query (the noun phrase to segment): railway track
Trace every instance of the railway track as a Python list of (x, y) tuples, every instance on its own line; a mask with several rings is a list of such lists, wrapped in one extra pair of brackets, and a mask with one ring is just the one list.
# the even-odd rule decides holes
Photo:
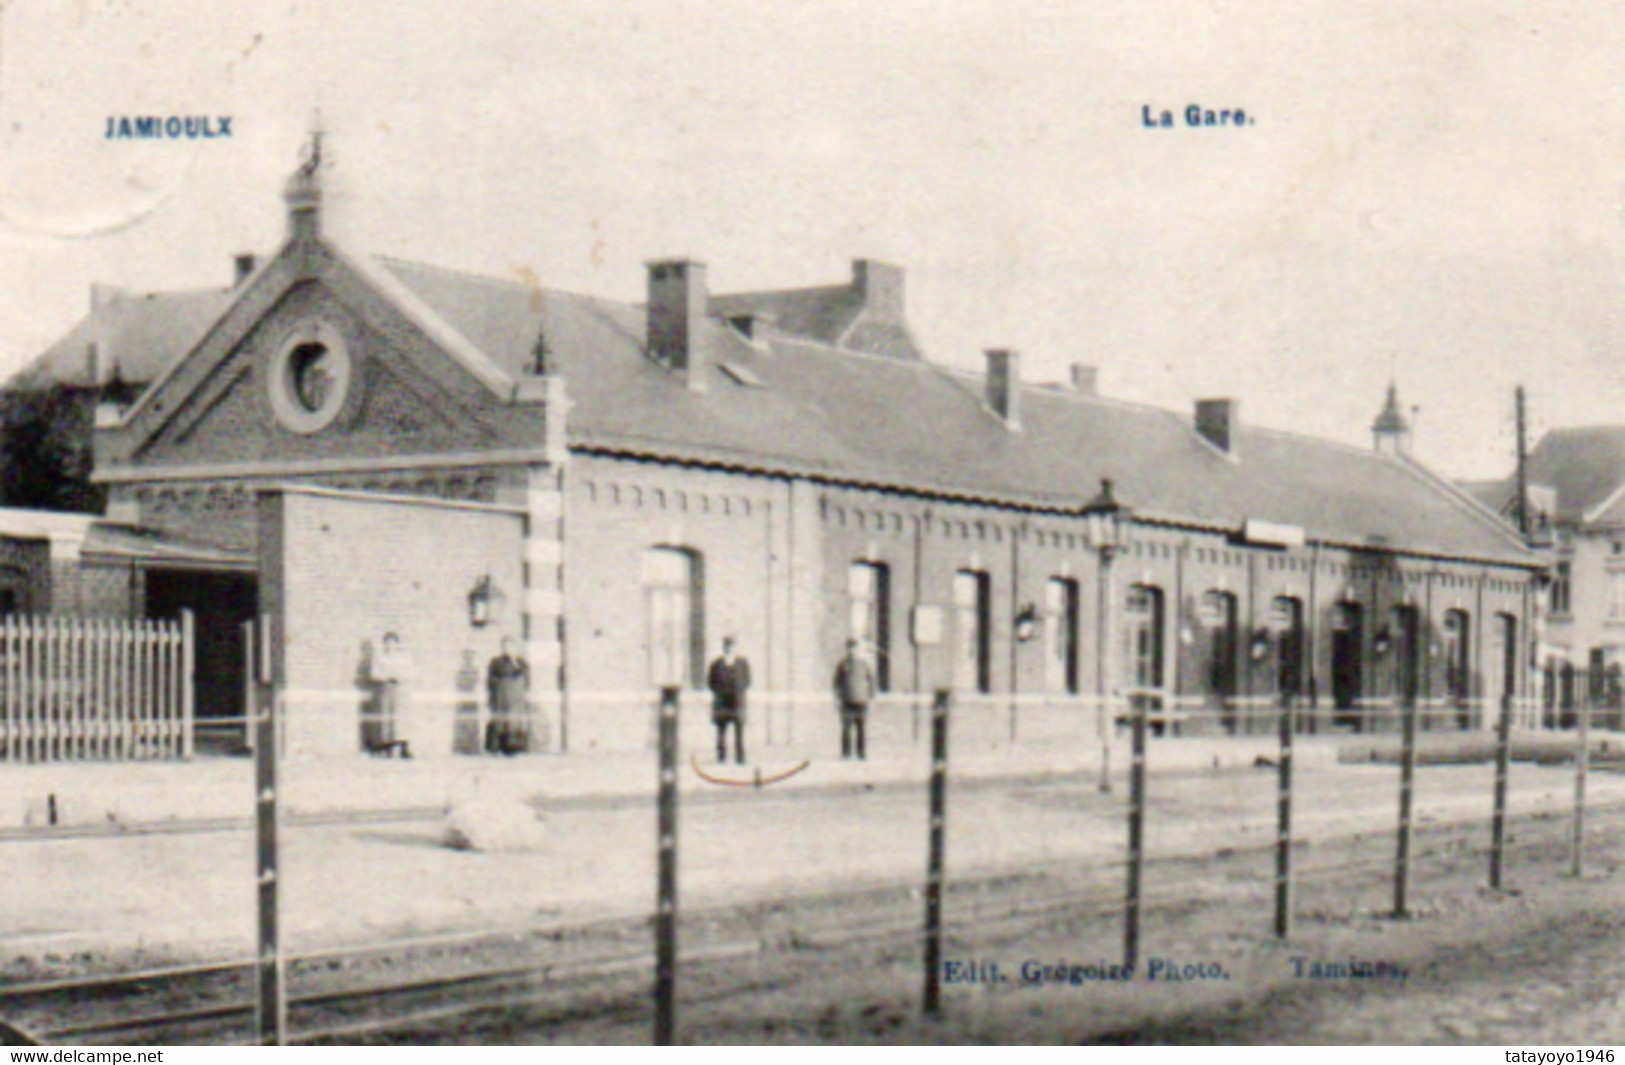
[[(288, 961), (289, 1029), (294, 1042), (388, 1039), (389, 1033), (521, 1011), (543, 1024), (590, 1018), (638, 1016), (646, 1009), (653, 954), (645, 915), (629, 915), (592, 922), (473, 935), (438, 936), (299, 956)], [(0, 987), (0, 1013), (49, 1043), (229, 1044), (253, 1037), (253, 966), (246, 959)], [(751, 974), (683, 996), (686, 1006), (777, 985), (762, 963), (781, 954), (846, 956), (863, 949), (903, 949), (920, 938), (918, 885), (897, 883), (851, 890), (806, 892), (741, 903), (684, 910), (681, 936), (684, 968), (753, 961)], [(960, 877), (950, 886), (947, 904), (949, 939), (985, 941), (1060, 922), (1113, 916), (1121, 909), (1122, 862), (1079, 864), (1075, 861)], [(1205, 854), (1156, 857), (1148, 863), (1146, 907), (1153, 915), (1160, 909), (1246, 902), (1257, 914), (1258, 936), (1267, 936), (1273, 847), (1257, 845)], [(1298, 865), (1296, 880), (1305, 894), (1331, 882), (1345, 888), (1362, 876), (1377, 885), (1391, 868), (1392, 830), (1350, 834), (1314, 845)], [(1419, 825), (1418, 861), (1483, 859), (1485, 823), (1475, 820)], [(1552, 849), (1568, 838), (1569, 821), (1550, 812), (1514, 817), (1513, 853)], [(1625, 803), (1593, 806), (1587, 820), (1595, 837), (1625, 832)], [(1203, 867), (1202, 888), (1156, 891), (1156, 884), (1183, 883), (1180, 866)]]

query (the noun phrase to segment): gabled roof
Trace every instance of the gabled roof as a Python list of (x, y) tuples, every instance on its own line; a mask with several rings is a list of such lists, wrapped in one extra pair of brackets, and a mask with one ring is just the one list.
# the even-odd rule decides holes
[(120, 379), (131, 385), (148, 385), (169, 366), (189, 352), (229, 304), (234, 290), (221, 288), (159, 293), (133, 294), (115, 291), (62, 338), (15, 375), (7, 385), (13, 388), (45, 388), (55, 385), (90, 387), (107, 384), (116, 365)]
[[(1316, 541), (1533, 564), (1510, 530), (1464, 494), (1407, 460), (1299, 435), (1242, 427), (1234, 458), (1220, 453), (1196, 433), (1187, 415), (1039, 387), (1024, 388), (1020, 431), (1012, 430), (983, 404), (983, 378), (926, 362), (860, 354), (813, 339), (783, 336), (755, 345), (718, 320), (707, 320), (702, 340), (711, 358), (699, 392), (644, 355), (645, 311), (640, 307), (388, 260), (383, 264), (427, 305), (511, 374), (525, 373), (539, 334), (545, 333), (550, 360), (569, 385), (571, 447), (820, 477), (844, 482), (1059, 509), (1076, 509), (1093, 496), (1102, 477), (1114, 477), (1123, 500), (1145, 518), (1235, 531), (1250, 518), (1300, 526)], [(717, 367), (723, 363), (744, 367), (758, 388)], [(729, 297), (717, 297), (711, 307), (729, 307)]]
[[(1555, 518), (1566, 523), (1625, 524), (1625, 425), (1560, 428), (1548, 432), (1527, 457), (1526, 482), (1555, 494)], [(1469, 483), (1462, 487), (1494, 509), (1506, 512), (1515, 489), (1514, 476), (1498, 480)]]
[(1594, 520), (1593, 511), (1609, 501), (1625, 484), (1625, 425), (1559, 429), (1548, 432), (1531, 453), (1528, 464), (1528, 480), (1555, 487), (1559, 520)]
[[(334, 251), (492, 387), (531, 376), (540, 339), (552, 371), (564, 376), (571, 402), (568, 427), (571, 448), (782, 474), (1003, 504), (1075, 511), (1111, 476), (1123, 501), (1145, 519), (1235, 532), (1250, 518), (1301, 527), (1316, 542), (1534, 565), (1512, 531), (1463, 493), (1406, 459), (1292, 434), (1240, 427), (1232, 456), (1221, 453), (1195, 432), (1188, 415), (1041, 387), (1023, 388), (1021, 428), (1015, 431), (985, 406), (982, 378), (920, 360), (901, 316), (863, 307), (858, 285), (713, 297), (698, 339), (707, 355), (698, 391), (646, 355), (644, 307), (388, 259), (366, 260)], [(173, 370), (231, 304), (236, 289), (113, 299), (32, 366), (66, 381), (98, 328), (106, 330), (126, 380), (152, 380)], [(721, 316), (765, 312), (778, 319), (768, 342), (746, 338)]]

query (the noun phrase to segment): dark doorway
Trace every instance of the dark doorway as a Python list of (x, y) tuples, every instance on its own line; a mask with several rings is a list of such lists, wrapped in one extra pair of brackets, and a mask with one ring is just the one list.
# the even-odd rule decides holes
[(1496, 614), (1490, 628), (1490, 649), (1485, 659), (1490, 688), (1490, 705), (1497, 715), (1512, 710), (1508, 702), (1516, 691), (1517, 658), (1516, 619), (1506, 614)]
[(1419, 616), (1416, 607), (1402, 606), (1393, 607), (1394, 695), (1402, 706), (1413, 705), (1417, 700), (1421, 691), (1420, 658), (1420, 637)]
[(1441, 656), (1445, 669), (1445, 693), (1454, 712), (1455, 726), (1464, 730), (1472, 727), (1472, 703), (1470, 657), (1470, 627), (1468, 613), (1459, 609), (1450, 609), (1444, 615)]
[(1332, 689), (1334, 708), (1333, 725), (1361, 730), (1363, 726), (1360, 704), (1362, 695), (1363, 653), (1362, 649), (1363, 621), (1361, 607), (1354, 603), (1339, 603), (1333, 608), (1331, 649), (1332, 657)]
[(1208, 652), (1207, 673), (1207, 693), (1210, 707), (1216, 712), (1226, 732), (1233, 734), (1238, 731), (1235, 698), (1238, 692), (1237, 652), (1238, 648), (1238, 616), (1236, 596), (1225, 591), (1210, 591), (1204, 595), (1200, 605), (1201, 619), (1207, 631)]
[(194, 617), (195, 651), (194, 683), (197, 750), (239, 750), (246, 741), (245, 669), (244, 623), (254, 618), (257, 610), (257, 585), (252, 573), (178, 570), (148, 570), (145, 575), (147, 619), (170, 620), (179, 618), (183, 609), (192, 611)]
[[(1276, 645), (1276, 691), (1283, 705), (1293, 705), (1300, 701), (1305, 687), (1305, 636), (1302, 601), (1291, 597), (1276, 597), (1271, 604), (1272, 622), (1278, 633)], [(1297, 719), (1297, 730), (1304, 731), (1309, 725), (1308, 715), (1300, 715)]]

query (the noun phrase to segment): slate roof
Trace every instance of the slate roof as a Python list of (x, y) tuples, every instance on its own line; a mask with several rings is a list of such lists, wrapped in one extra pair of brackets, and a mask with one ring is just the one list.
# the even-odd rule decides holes
[(749, 313), (771, 315), (783, 332), (836, 345), (853, 324), (862, 308), (862, 300), (850, 285), (840, 285), (800, 289), (739, 293), (712, 296), (709, 301), (710, 312), (724, 318)]
[[(1250, 518), (1301, 526), (1312, 540), (1355, 546), (1382, 546), (1416, 553), (1535, 564), (1506, 526), (1465, 494), (1410, 461), (1300, 435), (1241, 427), (1234, 456), (1222, 454), (1197, 435), (1188, 415), (1040, 387), (1023, 388), (1020, 431), (1012, 431), (982, 403), (983, 378), (926, 362), (854, 353), (815, 339), (783, 337), (755, 344), (719, 320), (708, 320), (704, 336), (713, 362), (743, 366), (758, 388), (713, 365), (705, 373), (703, 391), (695, 391), (643, 354), (645, 311), (641, 306), (555, 292), (386, 259), (382, 264), (422, 301), (514, 377), (525, 373), (540, 332), (571, 396), (570, 437), (572, 447), (812, 476), (838, 481), (1022, 505), (1074, 510), (1093, 497), (1103, 476), (1115, 479), (1119, 497), (1146, 519), (1236, 531)], [(712, 308), (739, 306), (716, 297)]]
[(1610, 499), (1625, 483), (1625, 426), (1596, 426), (1552, 430), (1545, 435), (1530, 454), (1527, 475), (1529, 481), (1549, 485), (1556, 489), (1559, 521), (1579, 520)]
[[(1559, 428), (1548, 432), (1530, 453), (1525, 474), (1532, 496), (1556, 493), (1555, 511), (1558, 522), (1625, 526), (1625, 425)], [(1505, 510), (1515, 489), (1515, 477), (1465, 484), (1462, 488), (1494, 509)]]
[(253, 569), (257, 563), (253, 552), (231, 550), (215, 546), (199, 544), (153, 529), (99, 521), (89, 527), (83, 549), (87, 555), (142, 562), (149, 564), (169, 564), (208, 569), (231, 568)]
[[(474, 348), (481, 363), (516, 381), (531, 371), (539, 337), (569, 389), (571, 447), (707, 464), (1006, 504), (1074, 511), (1095, 495), (1102, 477), (1114, 478), (1120, 498), (1146, 520), (1235, 531), (1251, 518), (1302, 527), (1312, 541), (1382, 547), (1422, 554), (1535, 565), (1508, 527), (1462, 491), (1407, 460), (1300, 435), (1240, 427), (1234, 456), (1222, 454), (1197, 435), (1188, 415), (1030, 384), (1022, 389), (1021, 430), (1011, 430), (983, 404), (983, 378), (914, 358), (907, 326), (865, 313), (851, 286), (713, 296), (702, 337), (712, 361), (697, 392), (644, 355), (645, 308), (389, 259), (352, 260), (392, 298), (426, 308), (441, 339)], [(18, 379), (87, 383), (89, 345), (99, 329), (127, 381), (145, 383), (190, 352), (235, 294), (225, 289), (114, 298), (34, 362)], [(721, 319), (746, 312), (772, 313), (778, 330), (767, 343), (750, 341)], [(1625, 430), (1620, 431), (1619, 457), (1625, 463)]]
[[(7, 387), (26, 388), (65, 385), (80, 387), (105, 384), (115, 364), (122, 380), (131, 385), (150, 384), (163, 370), (189, 352), (230, 303), (234, 290), (222, 288), (145, 294), (117, 293), (78, 323), (72, 330), (14, 376)], [(100, 345), (98, 379), (92, 380), (92, 345)]]

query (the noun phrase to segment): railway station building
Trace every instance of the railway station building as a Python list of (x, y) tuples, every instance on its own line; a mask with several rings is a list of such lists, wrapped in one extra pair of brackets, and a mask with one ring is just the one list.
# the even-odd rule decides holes
[[(1087, 741), (1140, 701), (1162, 736), (1271, 732), (1283, 700), (1296, 703), (1305, 732), (1390, 729), (1393, 707), (1414, 703), (1426, 728), (1490, 728), (1505, 698), (1524, 716), (1542, 563), (1501, 518), (1409, 456), (1409, 428), (1390, 389), (1367, 449), (1249, 426), (1236, 401), (1206, 398), (1182, 413), (1110, 400), (1081, 364), (1061, 383), (1026, 381), (1019, 353), (995, 348), (978, 374), (930, 362), (909, 327), (901, 268), (861, 259), (841, 282), (793, 290), (715, 294), (697, 260), (648, 262), (644, 303), (623, 303), (348, 251), (323, 232), (319, 170), (307, 164), (285, 189), (288, 240), (265, 260), (240, 259), (232, 287), (208, 294), (111, 295), (30, 373), (115, 367), (131, 396), (98, 412), (95, 476), (110, 492), (102, 528), (186, 547), (190, 577), (159, 580), (209, 614), (217, 646), (197, 666), (241, 690), (249, 620), (265, 615), (291, 755), (350, 756), (364, 749), (380, 640), (394, 632), (410, 662), (410, 699), (396, 730), (424, 755), (477, 751), (484, 664), (506, 636), (520, 640), (530, 667), (533, 751), (638, 750), (654, 740), (656, 689), (672, 684), (692, 692), (691, 739), (708, 732), (704, 669), (726, 634), (754, 666), (746, 733), (751, 750), (837, 745), (829, 678), (850, 637), (872, 656), (883, 695), (872, 718), (879, 734), (910, 738), (931, 691), (954, 690), (957, 744)], [(1105, 492), (1129, 513), (1120, 540), (1104, 544), (1091, 514)], [(155, 609), (151, 570), (133, 558), (130, 611)], [(227, 699), (198, 707), (199, 719), (241, 712)]]

